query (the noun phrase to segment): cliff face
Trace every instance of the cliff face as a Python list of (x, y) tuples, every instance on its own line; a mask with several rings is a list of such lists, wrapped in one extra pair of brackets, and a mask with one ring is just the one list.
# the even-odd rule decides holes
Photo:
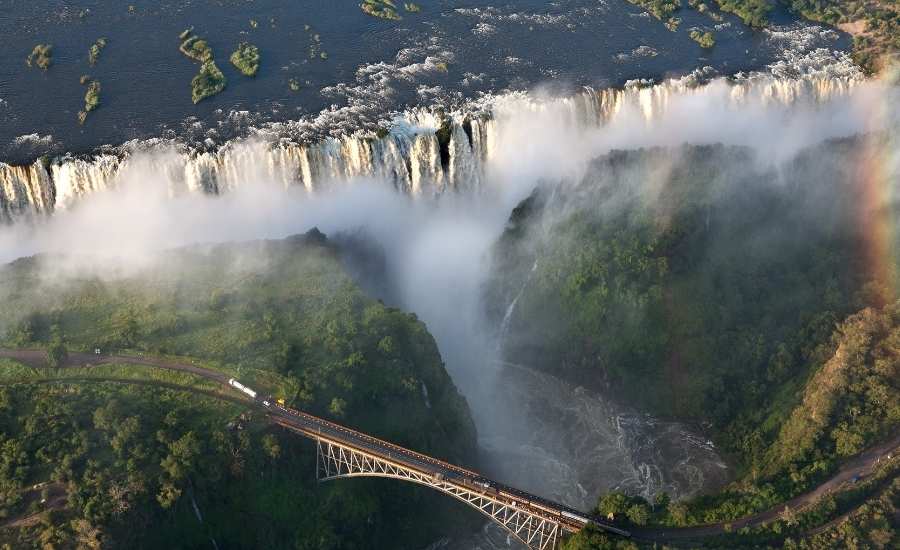
[(859, 183), (854, 176), (858, 155), (869, 143), (865, 137), (822, 144), (774, 166), (748, 148), (717, 146), (675, 148), (613, 153), (594, 162), (582, 182), (539, 190), (515, 214), (494, 252), (494, 274), (487, 289), (488, 307), (504, 334), (504, 350), (509, 361), (526, 364), (599, 389), (615, 389), (623, 398), (658, 412), (710, 419), (724, 427), (748, 410), (765, 410), (780, 385), (804, 379), (810, 369), (810, 350), (830, 338), (831, 324), (868, 304), (882, 304), (880, 270), (870, 269), (866, 244), (873, 237), (860, 229)]

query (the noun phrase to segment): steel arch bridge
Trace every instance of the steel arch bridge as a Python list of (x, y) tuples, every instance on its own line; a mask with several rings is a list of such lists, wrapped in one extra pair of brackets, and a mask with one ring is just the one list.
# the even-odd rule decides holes
[(594, 523), (602, 529), (623, 536), (630, 536), (627, 531), (567, 507), (495, 482), (477, 473), (407, 449), (305, 413), (281, 407), (274, 407), (280, 414), (269, 413), (273, 422), (291, 431), (316, 441), (316, 478), (321, 482), (343, 478), (366, 477), (377, 477), (401, 480), (425, 486), (450, 496), (475, 509), (497, 524), (531, 550), (555, 550), (564, 534), (575, 533), (589, 523)]
[(559, 522), (536, 515), (506, 500), (493, 496), (487, 492), (479, 492), (449, 481), (440, 474), (428, 475), (375, 456), (329, 441), (319, 439), (317, 443), (317, 480), (322, 481), (354, 477), (378, 477), (398, 479), (426, 486), (451, 496), (475, 509), (501, 526), (525, 545), (536, 550), (551, 550), (557, 548), (561, 527)]

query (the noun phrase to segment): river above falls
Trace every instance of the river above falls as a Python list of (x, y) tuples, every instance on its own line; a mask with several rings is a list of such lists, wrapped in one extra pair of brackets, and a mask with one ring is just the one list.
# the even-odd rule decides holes
[[(215, 147), (232, 138), (249, 135), (267, 128), (278, 136), (296, 141), (313, 141), (329, 135), (343, 135), (389, 123), (395, 113), (418, 105), (455, 104), (488, 93), (526, 89), (545, 84), (558, 88), (619, 86), (632, 79), (677, 77), (705, 66), (720, 74), (757, 70), (781, 58), (786, 34), (815, 46), (846, 51), (850, 39), (836, 31), (807, 32), (815, 28), (782, 11), (772, 16), (780, 31), (753, 31), (732, 14), (701, 13), (685, 4), (678, 16), (683, 21), (675, 33), (627, 0), (518, 1), (499, 4), (482, 0), (420, 0), (421, 12), (403, 14), (402, 21), (386, 21), (363, 14), (357, 2), (284, 2), (277, 0), (202, 0), (135, 3), (54, 0), (40, 3), (0, 1), (0, 32), (5, 38), (0, 58), (0, 162), (24, 164), (40, 155), (90, 152), (100, 146), (161, 137), (200, 147)], [(191, 82), (199, 66), (179, 52), (179, 33), (188, 28), (207, 40), (228, 82), (223, 92), (195, 105), (191, 100)], [(258, 75), (245, 78), (227, 60), (242, 40), (258, 45), (261, 57)], [(100, 106), (79, 126), (78, 111), (84, 108), (85, 86), (80, 83), (83, 74), (101, 83)], [(52, 44), (52, 63), (47, 71), (27, 66), (26, 59), (36, 44)], [(714, 32), (717, 46), (705, 50), (688, 37), (692, 29)], [(108, 43), (94, 64), (90, 64), (89, 49), (102, 36)]]

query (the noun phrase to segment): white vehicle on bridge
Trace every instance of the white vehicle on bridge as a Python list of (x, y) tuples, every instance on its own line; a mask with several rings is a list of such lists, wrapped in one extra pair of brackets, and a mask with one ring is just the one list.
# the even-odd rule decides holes
[(228, 384), (255, 400), (257, 397), (257, 392), (246, 386), (242, 384), (233, 378), (228, 379)]
[(562, 516), (572, 520), (584, 523), (589, 523), (593, 521), (589, 518), (576, 514), (566, 511), (562, 511), (561, 514)]

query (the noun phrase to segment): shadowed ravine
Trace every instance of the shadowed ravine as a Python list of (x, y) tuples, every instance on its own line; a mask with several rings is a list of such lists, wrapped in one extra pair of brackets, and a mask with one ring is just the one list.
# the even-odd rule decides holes
[[(660, 420), (628, 409), (600, 395), (523, 366), (496, 362), (498, 384), (465, 393), (477, 425), (481, 468), (487, 475), (534, 493), (583, 510), (593, 508), (600, 493), (615, 489), (650, 497), (665, 490), (676, 499), (719, 488), (728, 480), (729, 470), (707, 439), (684, 424)], [(439, 541), (431, 548), (466, 549), (521, 548), (520, 544), (495, 525), (487, 524), (480, 532), (457, 539)], [(449, 372), (454, 373), (453, 364), (448, 364)]]

